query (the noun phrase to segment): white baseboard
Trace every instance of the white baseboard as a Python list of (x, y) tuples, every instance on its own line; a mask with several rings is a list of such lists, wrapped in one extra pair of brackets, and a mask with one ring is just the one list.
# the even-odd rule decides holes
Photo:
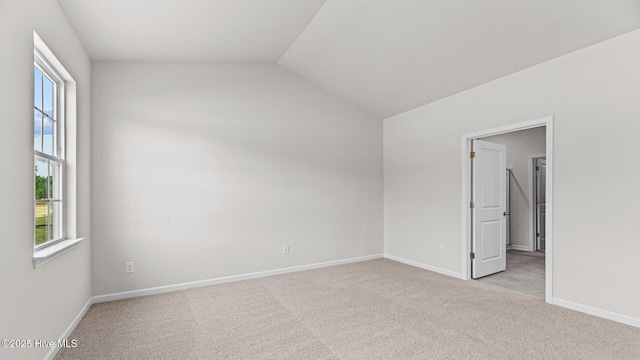
[(411, 260), (406, 259), (396, 256), (384, 253), (384, 258), (396, 261), (409, 265), (431, 271), (445, 275), (453, 277), (464, 280), (464, 276), (460, 273), (445, 269), (426, 264)]
[[(67, 328), (63, 333), (59, 340), (62, 341), (68, 338), (74, 330), (80, 321), (84, 316), (93, 303), (93, 297), (91, 297), (83, 307)], [(43, 359), (46, 360), (53, 360), (57, 354), (60, 348), (57, 346), (53, 346)]]
[(218, 284), (258, 278), (307, 270), (345, 264), (383, 258), (383, 254), (376, 254), (365, 256), (345, 259), (305, 265), (277, 269), (259, 272), (230, 276), (191, 282), (164, 286), (123, 292), (96, 296), (93, 297), (93, 303), (99, 303), (138, 297), (182, 290)]
[(552, 304), (562, 307), (580, 312), (599, 317), (636, 327), (640, 327), (640, 318), (636, 318), (593, 307), (557, 298), (552, 298)]
[(534, 251), (528, 247), (529, 246), (521, 245), (517, 245), (513, 244), (509, 246), (514, 250), (525, 251)]

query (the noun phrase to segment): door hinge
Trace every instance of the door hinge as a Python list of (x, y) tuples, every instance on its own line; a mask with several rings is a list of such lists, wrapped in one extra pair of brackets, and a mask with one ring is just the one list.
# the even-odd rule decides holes
[(535, 169), (537, 170), (535, 171), (540, 171), (540, 167), (538, 166), (537, 165)]
[(540, 200), (538, 199), (536, 199), (536, 205), (539, 205), (540, 204)]
[(470, 259), (475, 259), (475, 254), (476, 253), (472, 252), (470, 254)]
[(470, 154), (470, 158), (473, 158), (471, 159), (475, 158), (475, 151), (471, 151)]
[(471, 209), (475, 208), (475, 202), (471, 201), (473, 202), (470, 202), (470, 208), (473, 208)]

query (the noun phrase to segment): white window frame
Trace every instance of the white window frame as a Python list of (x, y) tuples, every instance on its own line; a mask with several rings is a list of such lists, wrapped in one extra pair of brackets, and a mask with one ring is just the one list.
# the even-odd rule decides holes
[[(49, 227), (47, 227), (46, 241), (38, 245), (35, 244), (36, 239), (35, 226), (34, 227), (34, 250), (42, 249), (64, 240), (66, 236), (65, 225), (65, 190), (64, 190), (66, 166), (65, 159), (65, 143), (64, 138), (65, 130), (65, 85), (62, 79), (37, 49), (34, 49), (34, 67), (38, 67), (42, 74), (55, 84), (54, 90), (53, 109), (53, 116), (49, 117), (54, 121), (55, 127), (53, 134), (53, 154), (51, 155), (45, 153), (34, 149), (34, 165), (37, 161), (46, 162), (47, 164), (54, 163), (59, 165), (59, 172), (54, 175), (58, 178), (53, 181), (57, 189), (53, 192), (60, 195), (53, 199), (50, 197), (45, 200), (39, 200), (35, 199), (35, 183), (34, 186), (34, 207), (39, 203), (45, 203), (50, 204), (55, 203), (59, 203), (58, 214), (56, 212), (53, 227), (58, 230), (58, 236), (49, 240)], [(44, 109), (39, 109), (34, 106), (34, 110), (42, 113), (43, 119), (47, 116)]]
[[(34, 161), (30, 167), (34, 170), (35, 160), (39, 158), (49, 161), (62, 161), (61, 177), (58, 185), (61, 199), (60, 224), (60, 236), (35, 247), (35, 233), (30, 240), (34, 250), (32, 262), (35, 269), (71, 250), (84, 239), (77, 236), (76, 230), (76, 173), (77, 163), (76, 159), (77, 151), (77, 99), (76, 82), (57, 58), (42, 40), (34, 30), (33, 36), (34, 46), (34, 65), (38, 65), (49, 78), (56, 81), (58, 90), (56, 106), (56, 116), (58, 123), (56, 127), (57, 139), (55, 157), (36, 151), (34, 146)], [(31, 176), (34, 182), (34, 208), (31, 215), (35, 232), (35, 176)], [(33, 77), (30, 86), (34, 87)], [(34, 135), (33, 127), (30, 137)], [(33, 96), (31, 102), (33, 107), (34, 102)], [(34, 116), (33, 109), (30, 116)]]

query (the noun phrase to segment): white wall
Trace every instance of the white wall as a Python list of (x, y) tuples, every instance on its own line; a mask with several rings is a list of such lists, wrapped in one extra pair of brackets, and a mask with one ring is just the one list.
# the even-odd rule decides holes
[(510, 196), (511, 198), (510, 219), (511, 231), (511, 244), (517, 248), (522, 250), (530, 247), (530, 220), (531, 204), (529, 162), (529, 155), (545, 154), (545, 127), (541, 127), (482, 138), (482, 140), (501, 144), (507, 146), (507, 168), (512, 169), (511, 188)]
[[(93, 225), (93, 295), (100, 295), (382, 253), (382, 122), (272, 64), (138, 63), (93, 63), (93, 149), (92, 153)], [(125, 275), (125, 261), (136, 261), (136, 274)], [(282, 255), (283, 244), (290, 245), (290, 254)]]
[[(640, 110), (640, 31), (635, 31), (388, 119), (384, 120), (384, 214), (385, 253), (455, 272), (461, 272), (460, 151), (461, 135), (508, 124), (554, 115), (554, 190), (553, 297), (640, 319), (640, 289), (636, 275), (640, 269), (637, 222), (640, 217), (640, 171), (637, 158)], [(439, 243), (447, 248), (444, 256), (437, 252)]]
[[(0, 227), (2, 231), (0, 248), (0, 339), (39, 339), (51, 341), (59, 338), (91, 297), (90, 240), (90, 112), (90, 61), (55, 0), (2, 0), (0, 4), (0, 94), (0, 115), (2, 126), (0, 133), (0, 162), (2, 169), (0, 184)], [(64, 255), (34, 270), (32, 265), (33, 247), (33, 74), (33, 30), (36, 31), (77, 82), (77, 234), (86, 240)], [(0, 359), (43, 359), (49, 348), (11, 349), (0, 348)]]

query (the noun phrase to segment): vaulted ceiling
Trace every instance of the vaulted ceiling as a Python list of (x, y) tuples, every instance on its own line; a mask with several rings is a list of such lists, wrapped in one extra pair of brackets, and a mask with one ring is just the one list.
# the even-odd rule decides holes
[(640, 0), (630, 0), (319, 0), (57, 0), (93, 61), (173, 61), (268, 62), (275, 63), (329, 91), (345, 98), (382, 118), (388, 117), (468, 89), (636, 29), (640, 28)]

